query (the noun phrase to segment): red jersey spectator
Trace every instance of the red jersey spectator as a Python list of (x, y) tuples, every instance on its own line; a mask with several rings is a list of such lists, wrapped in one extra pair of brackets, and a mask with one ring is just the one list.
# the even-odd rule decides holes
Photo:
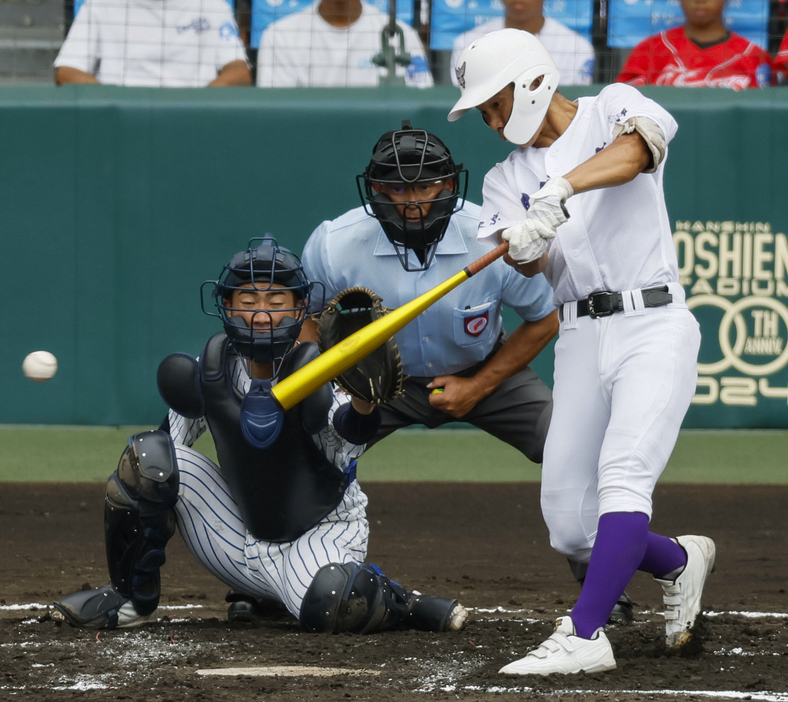
[(773, 67), (777, 77), (777, 84), (785, 84), (788, 80), (788, 31), (787, 29), (775, 58)]
[(670, 29), (648, 38), (634, 48), (616, 81), (637, 86), (648, 85), (667, 85), (697, 87), (725, 87), (737, 90), (768, 86), (771, 81), (772, 62), (768, 53), (743, 37), (726, 30), (722, 17), (725, 0), (680, 0), (687, 21), (683, 26)]

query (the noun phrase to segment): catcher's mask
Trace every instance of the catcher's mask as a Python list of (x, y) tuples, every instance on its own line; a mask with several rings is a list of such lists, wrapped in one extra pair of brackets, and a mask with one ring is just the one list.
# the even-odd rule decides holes
[[(379, 220), (387, 237), (391, 242), (404, 269), (408, 271), (423, 271), (429, 267), (438, 244), (445, 234), (451, 216), (462, 208), (461, 196), (464, 201), (467, 191), (467, 171), (459, 164), (455, 163), (448, 148), (439, 138), (424, 130), (414, 129), (406, 119), (401, 130), (385, 133), (375, 145), (371, 159), (365, 171), (357, 177), (357, 184), (362, 203), (367, 213)], [(408, 187), (442, 181), (447, 185), (433, 199), (396, 202), (382, 192), (377, 192), (374, 185), (382, 185)], [(406, 208), (419, 207), (419, 221), (406, 219)], [(430, 207), (426, 217), (419, 206), (428, 203)], [(404, 210), (401, 214), (398, 205)]]
[[(207, 310), (204, 292), (202, 296), (203, 311), (210, 316), (219, 317), (232, 344), (241, 355), (255, 362), (268, 363), (282, 359), (293, 346), (299, 335), (307, 313), (312, 287), (306, 276), (299, 258), (286, 248), (279, 246), (274, 238), (266, 237), (250, 239), (248, 250), (237, 253), (223, 269), (217, 281), (205, 281), (202, 288), (210, 290), (216, 312)], [(237, 308), (231, 307), (235, 290), (251, 290), (260, 292), (281, 291), (292, 291), (295, 302), (295, 307), (254, 308), (251, 327), (239, 313), (251, 311), (249, 307)], [(280, 320), (276, 325), (273, 313)]]

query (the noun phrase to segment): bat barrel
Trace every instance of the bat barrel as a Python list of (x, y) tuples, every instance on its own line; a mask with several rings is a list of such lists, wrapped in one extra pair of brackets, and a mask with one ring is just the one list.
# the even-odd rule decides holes
[(503, 255), (508, 251), (508, 243), (504, 242), (447, 280), (418, 297), (361, 329), (326, 351), (305, 366), (272, 387), (271, 394), (275, 402), (282, 410), (286, 411), (314, 392), (322, 385), (338, 376), (381, 345), (410, 322), (419, 314), (467, 279)]
[(327, 382), (335, 378), (381, 345), (437, 300), (466, 280), (470, 276), (466, 269), (427, 292), (356, 332), (326, 351), (302, 368), (273, 386), (271, 393), (278, 405), (284, 410), (288, 410)]

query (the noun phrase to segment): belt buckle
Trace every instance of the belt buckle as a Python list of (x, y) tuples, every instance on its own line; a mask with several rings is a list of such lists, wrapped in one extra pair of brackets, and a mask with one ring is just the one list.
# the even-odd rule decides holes
[[(587, 300), (589, 316), (594, 319), (609, 316), (614, 313), (614, 293), (609, 291), (601, 291), (588, 296)], [(601, 300), (606, 300), (607, 304), (600, 304)]]

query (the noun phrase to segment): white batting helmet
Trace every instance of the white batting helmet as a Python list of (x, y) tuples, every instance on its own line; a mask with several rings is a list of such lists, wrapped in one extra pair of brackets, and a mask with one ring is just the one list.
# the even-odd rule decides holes
[[(490, 33), (476, 40), (463, 50), (455, 68), (462, 95), (448, 115), (448, 121), (456, 121), (469, 110), (487, 101), (508, 85), (514, 82), (514, 94), (512, 112), (503, 132), (506, 139), (515, 144), (526, 144), (532, 139), (544, 118), (553, 95), (559, 84), (560, 74), (548, 52), (535, 36), (523, 30), (508, 28)], [(531, 89), (532, 84), (539, 76), (544, 78), (538, 87)]]

